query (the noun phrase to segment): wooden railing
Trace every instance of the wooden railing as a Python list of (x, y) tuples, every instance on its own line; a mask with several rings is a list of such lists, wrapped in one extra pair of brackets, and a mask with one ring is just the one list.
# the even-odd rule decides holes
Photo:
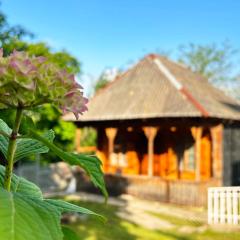
[(208, 189), (208, 223), (211, 224), (233, 224), (235, 225), (240, 224), (240, 187), (212, 187)]

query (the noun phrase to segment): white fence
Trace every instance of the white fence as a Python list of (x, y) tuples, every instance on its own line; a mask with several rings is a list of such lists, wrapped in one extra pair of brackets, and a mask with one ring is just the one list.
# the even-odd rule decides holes
[(233, 224), (235, 225), (240, 224), (240, 187), (212, 187), (208, 189), (208, 223), (211, 224)]

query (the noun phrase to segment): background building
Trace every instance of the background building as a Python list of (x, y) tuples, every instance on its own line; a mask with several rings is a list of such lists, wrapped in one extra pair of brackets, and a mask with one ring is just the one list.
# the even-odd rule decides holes
[[(104, 173), (112, 175), (106, 179), (110, 189), (151, 198), (177, 203), (186, 204), (201, 205), (206, 203), (206, 191), (208, 186), (239, 185), (240, 181), (240, 150), (239, 141), (240, 105), (234, 100), (226, 96), (219, 90), (215, 88), (204, 78), (198, 74), (194, 73), (184, 66), (157, 55), (152, 54), (147, 56), (136, 65), (120, 76), (95, 95), (89, 104), (89, 111), (76, 121), (72, 115), (66, 115), (65, 119), (76, 123), (79, 128), (91, 126), (97, 129), (98, 136), (97, 145), (97, 153), (103, 164)], [(78, 129), (77, 140), (78, 150), (80, 133)]]

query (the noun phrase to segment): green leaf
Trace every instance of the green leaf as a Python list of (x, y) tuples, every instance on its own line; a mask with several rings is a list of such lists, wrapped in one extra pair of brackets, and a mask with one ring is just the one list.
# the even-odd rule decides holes
[(71, 229), (69, 227), (63, 226), (62, 227), (62, 231), (64, 235), (64, 236), (63, 240), (79, 240), (79, 238), (75, 232)]
[(19, 131), (22, 134), (27, 134), (29, 131), (29, 129), (33, 129), (35, 128), (35, 124), (32, 118), (33, 117), (27, 116), (29, 115), (24, 114), (22, 117), (21, 123)]
[(61, 231), (60, 220), (60, 213), (53, 207), (49, 204), (41, 200), (35, 199), (33, 200), (19, 193), (8, 192), (0, 187), (0, 233), (1, 239), (18, 240), (63, 240), (63, 235)]
[[(43, 196), (41, 191), (39, 187), (33, 183), (25, 179), (14, 174), (12, 175), (11, 186), (11, 191), (14, 192), (20, 193), (30, 197), (33, 198), (43, 199)], [(5, 167), (0, 165), (0, 187), (3, 187), (4, 185), (4, 181)]]
[[(15, 162), (23, 158), (30, 156), (34, 154), (46, 153), (50, 150), (45, 145), (38, 141), (34, 139), (28, 138), (19, 138), (21, 139), (17, 139), (17, 146), (15, 154), (14, 159)], [(7, 151), (9, 142), (8, 138), (0, 134), (0, 150), (6, 158), (7, 156)], [(0, 119), (0, 133), (1, 131), (9, 135), (11, 134), (12, 130), (4, 121)], [(50, 130), (41, 135), (49, 141), (52, 142), (54, 138), (54, 131)]]
[[(44, 145), (40, 142), (34, 139), (28, 138), (17, 139), (17, 148), (15, 153), (14, 160), (15, 162), (21, 159), (34, 154), (47, 153), (49, 150), (49, 148)], [(42, 136), (51, 142), (53, 141), (54, 137), (54, 133), (52, 130), (48, 130), (50, 131), (45, 132)]]
[(1, 119), (0, 120), (0, 130), (8, 134), (9, 135), (10, 135), (12, 131), (11, 128), (9, 128), (7, 124)]
[(34, 131), (30, 129), (30, 134), (31, 136), (44, 144), (59, 157), (64, 161), (70, 164), (71, 165), (76, 165), (82, 167), (90, 177), (94, 185), (100, 189), (104, 195), (106, 200), (108, 196), (108, 195), (105, 184), (102, 170), (101, 168), (102, 164), (100, 160), (96, 157), (88, 156), (81, 154), (77, 154), (64, 152), (64, 151)]
[[(8, 138), (4, 136), (1, 133), (0, 136), (0, 150), (3, 154), (5, 157), (6, 159), (8, 144)], [(10, 135), (12, 131), (11, 128), (9, 128), (7, 124), (1, 119), (0, 120), (0, 131), (5, 133), (9, 135)]]
[(100, 189), (104, 195), (106, 200), (108, 196), (108, 195), (105, 184), (103, 174), (101, 167), (102, 164), (100, 160), (96, 157), (88, 156), (80, 154), (69, 153), (65, 152), (52, 143), (48, 141), (48, 140), (32, 130), (30, 130), (30, 133), (31, 137), (36, 139), (44, 144), (59, 157), (64, 161), (70, 164), (71, 165), (76, 165), (82, 167), (87, 173), (90, 177), (94, 185)]
[(105, 222), (107, 220), (104, 217), (92, 211), (82, 207), (66, 202), (62, 200), (47, 199), (43, 200), (45, 201), (51, 205), (52, 205), (58, 209), (61, 213), (71, 212), (75, 212), (84, 214), (93, 215), (97, 217), (103, 221)]

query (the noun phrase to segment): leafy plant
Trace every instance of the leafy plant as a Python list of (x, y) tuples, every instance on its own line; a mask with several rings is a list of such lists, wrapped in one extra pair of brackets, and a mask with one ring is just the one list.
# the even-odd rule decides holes
[[(42, 134), (37, 131), (27, 113), (46, 104), (52, 104), (58, 107), (64, 112), (73, 112), (76, 118), (85, 111), (87, 110), (86, 106), (87, 100), (83, 97), (82, 88), (75, 80), (73, 75), (55, 65), (44, 57), (29, 57), (27, 53), (14, 51), (9, 57), (4, 57), (0, 53), (0, 107), (14, 110), (15, 114), (12, 129), (0, 118), (0, 150), (6, 159), (6, 167), (0, 165), (0, 235), (2, 239), (21, 240), (48, 240), (74, 239), (74, 234), (64, 226), (63, 231), (60, 222), (61, 214), (65, 212), (75, 212), (94, 215), (103, 220), (103, 217), (87, 209), (59, 200), (45, 199), (39, 187), (32, 183), (24, 179), (13, 174), (13, 167), (14, 163), (23, 158), (39, 153), (45, 153), (51, 151), (64, 161), (72, 165), (77, 165), (84, 169), (91, 179), (94, 185), (100, 189), (107, 199), (107, 193), (101, 168), (101, 162), (97, 157), (65, 152), (53, 143), (54, 137), (54, 130), (49, 130)], [(28, 127), (21, 130), (21, 123), (27, 123)]]

